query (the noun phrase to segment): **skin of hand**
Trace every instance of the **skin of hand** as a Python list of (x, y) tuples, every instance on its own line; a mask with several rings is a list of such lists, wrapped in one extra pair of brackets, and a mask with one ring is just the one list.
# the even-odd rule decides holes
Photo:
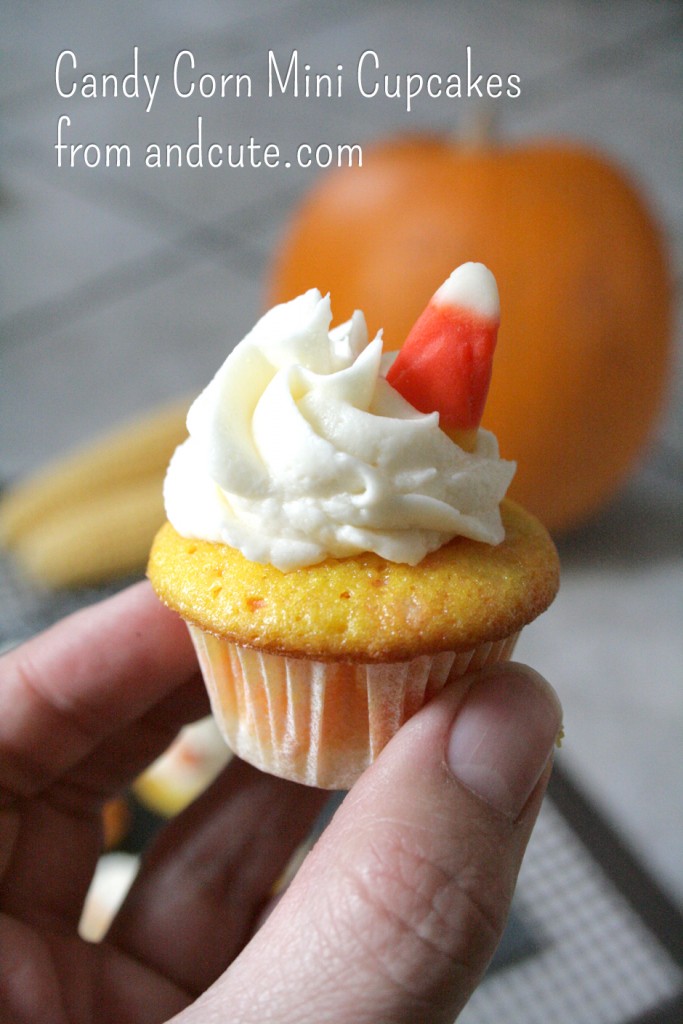
[(143, 858), (137, 879), (103, 942), (91, 945), (80, 938), (76, 927), (102, 845), (101, 808), (167, 746), (181, 725), (208, 713), (207, 699), (185, 627), (142, 583), (72, 616), (2, 658), (0, 673), (0, 1024), (157, 1024), (209, 1024), (220, 1021), (284, 1024), (451, 1023), (475, 988), (501, 936), (519, 866), (547, 783), (562, 712), (553, 691), (537, 674), (521, 666), (502, 666), (452, 683), (403, 727), (348, 795), (281, 899), (271, 899), (273, 886), (320, 811), (329, 794), (268, 776), (236, 759), (199, 799), (163, 829)]

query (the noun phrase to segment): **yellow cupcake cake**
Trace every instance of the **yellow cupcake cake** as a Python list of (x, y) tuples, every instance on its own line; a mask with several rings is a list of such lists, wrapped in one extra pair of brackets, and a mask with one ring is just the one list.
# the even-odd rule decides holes
[(189, 437), (172, 458), (164, 490), (168, 519), (152, 546), (148, 574), (160, 598), (186, 620), (197, 650), (217, 722), (231, 749), (268, 772), (326, 788), (348, 788), (406, 720), (453, 677), (510, 656), (519, 631), (550, 604), (558, 587), (558, 558), (549, 536), (535, 519), (503, 497), (515, 467), (499, 458), (496, 438), (478, 426), (487, 389), (498, 321), (498, 293), (491, 273), (479, 264), (465, 264), (436, 293), (392, 365), (382, 355), (381, 336), (369, 342), (362, 314), (330, 331), (330, 301), (314, 290), (268, 312), (230, 356), (189, 412)]

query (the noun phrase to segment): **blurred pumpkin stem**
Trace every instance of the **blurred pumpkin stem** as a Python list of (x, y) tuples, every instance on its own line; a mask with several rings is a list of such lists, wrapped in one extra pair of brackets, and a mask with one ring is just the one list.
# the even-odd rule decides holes
[(458, 140), (461, 146), (467, 149), (476, 150), (488, 148), (498, 141), (500, 134), (500, 117), (498, 109), (493, 101), (473, 101), (469, 110), (466, 114)]

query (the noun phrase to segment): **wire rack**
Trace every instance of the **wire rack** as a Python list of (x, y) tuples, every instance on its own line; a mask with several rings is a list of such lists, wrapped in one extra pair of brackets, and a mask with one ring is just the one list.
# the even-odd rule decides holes
[(683, 1019), (683, 918), (609, 825), (574, 784), (560, 762), (556, 769), (520, 874), (508, 931), (522, 934), (521, 943), (509, 942), (513, 957), (507, 956), (505, 941), (482, 984), (460, 1017), (462, 1024), (636, 1024), (679, 1024)]

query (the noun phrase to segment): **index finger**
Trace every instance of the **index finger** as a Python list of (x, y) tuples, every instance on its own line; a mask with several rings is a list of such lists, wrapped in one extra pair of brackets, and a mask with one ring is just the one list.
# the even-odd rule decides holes
[(145, 581), (82, 611), (75, 613), (0, 659), (0, 792), (24, 796), (38, 793), (93, 752), (107, 737), (143, 715), (197, 672), (197, 661), (183, 622), (157, 600), (150, 585)]

